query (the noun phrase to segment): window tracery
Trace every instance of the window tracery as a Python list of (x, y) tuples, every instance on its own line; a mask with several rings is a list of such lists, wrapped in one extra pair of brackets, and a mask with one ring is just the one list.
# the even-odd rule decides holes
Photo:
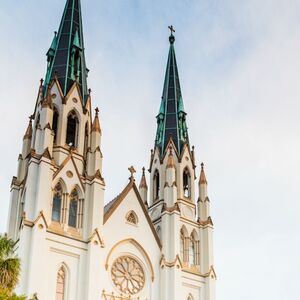
[(143, 269), (139, 262), (133, 258), (128, 256), (124, 256), (117, 258), (114, 262), (112, 266), (111, 273), (112, 280), (115, 286), (123, 293), (127, 295), (134, 295), (141, 291), (145, 284), (145, 274)]
[(126, 218), (127, 222), (131, 223), (135, 225), (139, 224), (138, 223), (138, 219), (137, 216), (134, 211), (131, 211), (127, 214)]

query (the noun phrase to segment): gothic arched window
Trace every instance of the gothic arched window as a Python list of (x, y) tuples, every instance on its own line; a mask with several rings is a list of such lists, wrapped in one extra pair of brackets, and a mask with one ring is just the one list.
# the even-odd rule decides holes
[(71, 111), (68, 116), (67, 123), (67, 129), (66, 140), (66, 144), (70, 146), (71, 147), (77, 147), (78, 126), (78, 119), (76, 114), (75, 111)]
[(180, 253), (182, 261), (182, 262), (187, 263), (189, 258), (188, 256), (189, 252), (189, 246), (188, 242), (189, 238), (187, 230), (185, 226), (183, 226), (180, 231)]
[(64, 267), (62, 266), (59, 270), (57, 274), (56, 289), (56, 296), (55, 300), (64, 300), (65, 298), (66, 274)]
[(38, 114), (36, 121), (35, 129), (36, 127), (37, 129), (40, 125), (40, 114)]
[(158, 170), (156, 170), (154, 174), (153, 181), (153, 200), (155, 201), (159, 199), (160, 185), (160, 178)]
[(57, 135), (58, 125), (58, 121), (59, 115), (57, 110), (55, 109), (57, 108), (54, 108), (53, 115), (52, 125), (52, 129), (54, 133), (54, 143), (58, 142), (57, 141)]
[(184, 197), (189, 198), (191, 197), (191, 178), (190, 173), (188, 169), (189, 168), (185, 168), (183, 172), (183, 187)]
[(194, 239), (191, 235), (189, 243), (189, 264), (191, 265), (195, 265), (196, 263), (196, 244)]
[(85, 127), (85, 131), (84, 146), (84, 154), (86, 160), (87, 158), (88, 141), (89, 133), (88, 128), (88, 124), (86, 123)]
[(79, 200), (78, 193), (76, 189), (75, 189), (71, 192), (70, 196), (69, 211), (69, 217), (68, 226), (76, 228), (77, 226), (78, 206)]
[(185, 242), (183, 230), (181, 230), (180, 233), (180, 256), (182, 261), (184, 261), (184, 242)]
[(52, 221), (59, 222), (61, 221), (61, 214), (62, 196), (62, 187), (60, 183), (58, 183), (55, 187), (53, 196), (52, 207)]

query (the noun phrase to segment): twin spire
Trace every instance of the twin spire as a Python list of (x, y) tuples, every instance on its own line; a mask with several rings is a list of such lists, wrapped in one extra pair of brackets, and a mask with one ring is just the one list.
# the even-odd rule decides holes
[[(45, 94), (52, 79), (57, 78), (60, 84), (62, 91), (65, 96), (75, 81), (78, 83), (84, 105), (88, 97), (87, 79), (88, 73), (86, 66), (84, 50), (83, 32), (81, 8), (80, 0), (67, 0), (58, 32), (55, 32), (53, 40), (47, 54), (47, 70), (43, 87), (43, 92)], [(180, 154), (185, 144), (189, 145), (187, 126), (178, 72), (174, 46), (175, 38), (173, 34), (175, 31), (173, 26), (169, 26), (171, 33), (169, 39), (170, 45), (161, 103), (159, 113), (157, 116), (157, 130), (155, 142), (155, 147), (159, 148), (161, 157), (165, 154), (169, 140), (172, 139), (175, 145), (177, 152)]]
[(175, 38), (173, 34), (174, 31), (173, 26), (169, 26), (171, 33), (169, 38), (170, 46), (165, 77), (163, 91), (159, 113), (157, 116), (157, 130), (155, 142), (155, 147), (159, 147), (161, 158), (165, 153), (170, 139), (172, 139), (175, 145), (177, 152), (180, 154), (185, 144), (189, 144), (188, 134), (186, 120), (186, 115), (184, 108), (180, 84), (176, 59), (174, 46)]
[(47, 53), (47, 70), (44, 85), (44, 93), (46, 92), (51, 80), (57, 77), (64, 95), (67, 94), (74, 81), (77, 81), (79, 86), (84, 104), (88, 96), (87, 81), (88, 70), (86, 66), (84, 51), (83, 30), (80, 0), (67, 0), (58, 33), (56, 31), (50, 47)]

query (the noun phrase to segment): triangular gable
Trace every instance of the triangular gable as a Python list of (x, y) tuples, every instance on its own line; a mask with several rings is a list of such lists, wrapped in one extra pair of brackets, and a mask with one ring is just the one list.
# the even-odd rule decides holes
[(70, 152), (68, 156), (61, 165), (58, 170), (54, 173), (53, 177), (53, 181), (57, 176), (59, 174), (60, 174), (63, 169), (66, 168), (67, 164), (71, 161), (72, 165), (73, 165), (79, 181), (80, 183), (80, 185), (83, 191), (85, 190), (85, 187), (81, 179), (81, 176), (79, 172), (73, 157), (72, 152)]
[(63, 90), (62, 92), (61, 86), (57, 78), (57, 76), (56, 76), (50, 81), (49, 88), (51, 90), (52, 90), (54, 85), (56, 85), (56, 87), (60, 95), (61, 99), (64, 99)]
[(111, 216), (116, 210), (126, 197), (131, 190), (133, 189), (133, 190), (140, 205), (152, 232), (159, 247), (162, 248), (162, 246), (159, 238), (152, 222), (149, 215), (145, 205), (143, 201), (135, 184), (134, 180), (130, 180), (130, 181), (121, 193), (113, 200), (109, 203), (108, 203), (104, 212), (104, 224), (106, 223)]
[(74, 81), (74, 82), (71, 87), (65, 98), (66, 100), (67, 101), (68, 101), (70, 97), (74, 90), (75, 89), (76, 89), (78, 96), (78, 97), (82, 104), (83, 106), (83, 100), (79, 86), (77, 82), (78, 81)]

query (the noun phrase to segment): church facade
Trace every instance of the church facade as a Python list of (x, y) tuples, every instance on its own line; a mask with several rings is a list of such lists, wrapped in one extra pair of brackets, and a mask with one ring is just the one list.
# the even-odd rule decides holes
[(17, 292), (43, 300), (214, 300), (216, 275), (214, 270), (213, 251), (213, 225), (210, 213), (210, 201), (207, 194), (207, 183), (203, 163), (197, 179), (194, 149), (190, 145), (174, 47), (175, 40), (172, 27), (169, 39), (169, 51), (163, 93), (157, 118), (157, 129), (154, 148), (151, 152), (149, 176), (143, 170), (140, 182), (137, 186), (134, 167), (129, 167), (130, 175), (128, 183), (115, 199), (104, 205), (105, 173), (102, 169), (101, 137), (102, 133), (98, 109), (93, 112), (91, 94), (88, 88), (80, 0), (67, 0), (58, 32), (55, 35), (47, 54), (47, 70), (45, 79), (41, 80), (35, 106), (23, 139), (22, 151), (18, 159), (17, 176), (12, 179), (8, 227), (8, 235), (16, 241), (16, 249), (22, 263), (21, 277)]

